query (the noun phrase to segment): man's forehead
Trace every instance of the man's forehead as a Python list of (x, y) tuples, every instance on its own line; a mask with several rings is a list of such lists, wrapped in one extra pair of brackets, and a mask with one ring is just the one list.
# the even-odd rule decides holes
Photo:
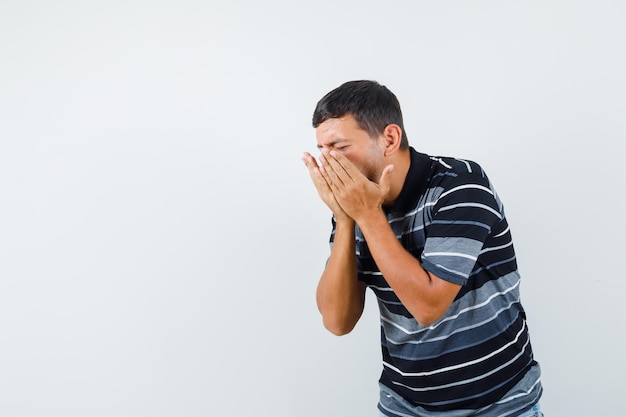
[(339, 128), (345, 125), (348, 125), (350, 120), (351, 116), (345, 116), (338, 118), (328, 118), (315, 129), (320, 132), (325, 132), (330, 130)]
[(347, 139), (340, 130), (331, 128), (325, 129), (320, 125), (316, 130), (317, 148), (326, 147), (330, 147), (334, 146), (339, 143), (347, 141)]
[(352, 114), (338, 118), (329, 118), (319, 125), (316, 129), (316, 137), (319, 145), (324, 145), (328, 146), (331, 142), (337, 142), (341, 140), (347, 141), (350, 131), (355, 129), (362, 130), (358, 125)]

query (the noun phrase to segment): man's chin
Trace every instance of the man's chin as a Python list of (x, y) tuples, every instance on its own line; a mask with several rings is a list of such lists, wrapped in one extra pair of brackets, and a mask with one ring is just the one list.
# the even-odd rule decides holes
[(368, 174), (364, 174), (368, 180), (377, 184), (380, 179), (380, 173), (373, 173), (375, 174), (370, 173), (368, 176)]

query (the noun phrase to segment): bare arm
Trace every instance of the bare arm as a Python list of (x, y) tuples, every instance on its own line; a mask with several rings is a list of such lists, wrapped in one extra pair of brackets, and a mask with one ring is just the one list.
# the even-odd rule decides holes
[(303, 160), (308, 169), (312, 180), (321, 198), (333, 212), (336, 222), (335, 235), (332, 250), (326, 266), (318, 284), (316, 298), (318, 308), (323, 318), (324, 326), (335, 335), (341, 335), (349, 333), (354, 327), (362, 315), (365, 299), (365, 285), (357, 280), (357, 274), (355, 248), (355, 222), (341, 209), (328, 185), (323, 177), (315, 160), (310, 154), (306, 153)]
[(460, 285), (448, 282), (425, 270), (417, 259), (402, 247), (388, 223), (382, 208), (384, 198), (389, 189), (389, 179), (393, 166), (388, 166), (383, 170), (379, 184), (370, 181), (347, 159), (339, 153), (331, 152), (322, 159), (324, 171), (333, 194), (342, 209), (357, 222), (364, 235), (371, 253), (379, 269), (400, 300), (418, 322), (423, 325), (429, 325), (442, 317), (460, 290)]
[(461, 286), (442, 279), (424, 269), (418, 260), (402, 247), (388, 223), (385, 214), (381, 211), (373, 212), (359, 218), (359, 225), (368, 243), (369, 249), (378, 267), (387, 281), (403, 304), (420, 324), (426, 326), (431, 324), (441, 318), (454, 300), (459, 291)]
[(333, 247), (327, 264), (318, 284), (316, 298), (318, 307), (323, 317), (324, 326), (335, 335), (341, 335), (349, 333), (354, 327), (362, 315), (365, 301), (365, 285), (357, 279), (357, 273), (355, 251), (354, 220), (341, 222), (336, 225)]

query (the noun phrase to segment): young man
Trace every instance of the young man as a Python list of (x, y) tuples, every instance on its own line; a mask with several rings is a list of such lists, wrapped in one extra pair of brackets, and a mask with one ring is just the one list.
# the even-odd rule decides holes
[(408, 144), (399, 103), (391, 91), (374, 81), (350, 81), (330, 92), (319, 101), (312, 117), (320, 152), (319, 161), (306, 152), (303, 158), (320, 197), (332, 212), (331, 252), (317, 289), (317, 303), (327, 329), (338, 336), (350, 332), (363, 312), (366, 287), (372, 289), (377, 296), (380, 312), (383, 367), (378, 408), (382, 416), (541, 416), (538, 405), (542, 390), (539, 365), (533, 357), (524, 311), (520, 302), (519, 287), (520, 279), (508, 224), (499, 198), (481, 167), (474, 162), (455, 158), (433, 157), (417, 152)]

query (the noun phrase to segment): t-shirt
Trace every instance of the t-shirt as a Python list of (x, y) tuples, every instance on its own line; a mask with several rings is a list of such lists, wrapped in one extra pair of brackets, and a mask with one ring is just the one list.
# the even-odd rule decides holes
[[(394, 206), (387, 211), (388, 222), (404, 248), (419, 260), (424, 269), (445, 280), (462, 285), (458, 295), (442, 318), (428, 326), (420, 325), (399, 300), (377, 267), (360, 230), (356, 226), (356, 249), (358, 276), (376, 295), (380, 309), (383, 368), (380, 382), (410, 403), (429, 411), (493, 408), (496, 402), (519, 408), (536, 404), (542, 392), (539, 366), (533, 357), (525, 313), (521, 303), (519, 290), (520, 280), (511, 235), (501, 202), (483, 169), (476, 162), (446, 157), (433, 157), (417, 152), (411, 147), (411, 165), (403, 188)], [(515, 393), (515, 398), (507, 398), (507, 393)]]

